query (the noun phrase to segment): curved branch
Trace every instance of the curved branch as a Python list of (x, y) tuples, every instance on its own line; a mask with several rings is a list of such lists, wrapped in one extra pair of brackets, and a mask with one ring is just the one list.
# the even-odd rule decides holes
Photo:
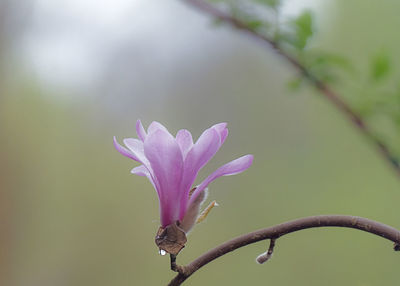
[(400, 178), (400, 164), (397, 158), (389, 149), (383, 141), (376, 137), (359, 114), (356, 113), (338, 94), (322, 81), (317, 78), (300, 62), (294, 57), (282, 49), (277, 42), (263, 34), (257, 32), (239, 19), (220, 10), (203, 0), (183, 0), (183, 1), (216, 18), (225, 23), (229, 24), (234, 27), (247, 33), (264, 43), (270, 48), (274, 49), (277, 53), (285, 59), (294, 67), (330, 102), (339, 110), (344, 114), (347, 119), (351, 121), (354, 126), (374, 145), (381, 156), (392, 168)]
[(297, 219), (271, 227), (259, 230), (237, 237), (218, 246), (210, 250), (196, 259), (186, 266), (179, 266), (179, 274), (167, 285), (172, 286), (181, 285), (185, 280), (202, 267), (214, 260), (230, 252), (242, 247), (262, 240), (271, 239), (276, 239), (287, 234), (301, 230), (320, 227), (337, 227), (352, 228), (371, 233), (375, 235), (380, 236), (395, 243), (394, 250), (400, 250), (400, 231), (390, 226), (368, 219), (354, 216), (334, 215), (321, 215)]

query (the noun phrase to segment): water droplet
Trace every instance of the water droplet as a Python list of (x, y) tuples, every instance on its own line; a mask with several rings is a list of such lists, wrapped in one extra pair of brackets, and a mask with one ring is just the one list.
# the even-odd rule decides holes
[(159, 250), (159, 254), (162, 256), (166, 255), (166, 251), (161, 249)]

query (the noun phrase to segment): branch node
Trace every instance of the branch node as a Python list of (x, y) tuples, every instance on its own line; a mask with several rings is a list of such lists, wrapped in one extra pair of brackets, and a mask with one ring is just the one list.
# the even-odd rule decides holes
[(184, 274), (184, 266), (177, 265), (176, 262), (176, 255), (172, 254), (170, 254), (170, 266), (172, 271), (177, 272), (181, 274)]
[(276, 238), (272, 238), (271, 237), (269, 246), (268, 251), (261, 254), (256, 258), (256, 262), (260, 264), (262, 264), (266, 262), (271, 258), (272, 258), (273, 253), (275, 245)]

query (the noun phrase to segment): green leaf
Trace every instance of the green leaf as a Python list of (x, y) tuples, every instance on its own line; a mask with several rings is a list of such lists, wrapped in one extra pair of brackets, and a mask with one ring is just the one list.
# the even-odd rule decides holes
[(311, 12), (309, 11), (305, 11), (298, 16), (298, 17), (293, 20), (291, 24), (295, 31), (296, 39), (297, 40), (293, 43), (296, 48), (300, 50), (304, 50), (308, 41), (313, 34), (313, 17)]
[(370, 74), (372, 79), (376, 81), (377, 81), (381, 80), (385, 78), (390, 74), (391, 68), (391, 64), (390, 59), (387, 53), (385, 52), (380, 52), (371, 59), (370, 68)]

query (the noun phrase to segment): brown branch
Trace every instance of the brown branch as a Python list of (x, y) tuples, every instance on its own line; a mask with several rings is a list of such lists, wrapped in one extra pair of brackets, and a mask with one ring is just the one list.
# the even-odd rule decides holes
[(400, 165), (398, 159), (391, 152), (384, 142), (375, 136), (360, 115), (355, 112), (338, 94), (322, 81), (317, 78), (300, 62), (294, 57), (282, 49), (275, 40), (271, 39), (267, 36), (256, 31), (239, 19), (219, 10), (219, 9), (203, 0), (183, 0), (183, 1), (212, 16), (223, 22), (228, 24), (249, 34), (255, 38), (266, 44), (268, 48), (272, 48), (281, 56), (285, 59), (303, 75), (319, 92), (339, 110), (344, 114), (347, 119), (351, 121), (354, 126), (374, 145), (381, 156), (391, 166), (398, 176), (400, 176)]
[(218, 246), (210, 250), (196, 259), (186, 266), (181, 266), (176, 270), (180, 273), (167, 285), (174, 286), (181, 285), (185, 280), (202, 267), (214, 260), (226, 254), (239, 248), (262, 240), (271, 239), (275, 240), (284, 235), (301, 230), (320, 227), (340, 227), (356, 229), (371, 233), (375, 235), (380, 236), (395, 243), (394, 250), (400, 251), (400, 231), (392, 227), (375, 221), (360, 217), (339, 215), (322, 215), (318, 216), (308, 217), (294, 220), (274, 226), (253, 232), (237, 237)]

